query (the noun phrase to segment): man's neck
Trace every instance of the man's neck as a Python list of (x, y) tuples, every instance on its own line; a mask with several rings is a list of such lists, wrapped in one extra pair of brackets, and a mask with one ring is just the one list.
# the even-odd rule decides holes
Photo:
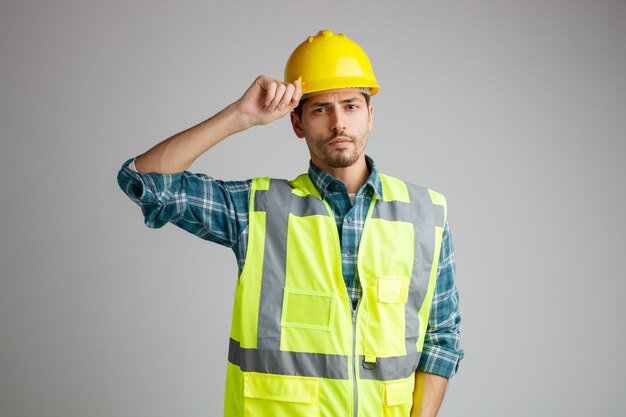
[(370, 174), (364, 155), (361, 156), (353, 165), (343, 168), (335, 168), (327, 165), (320, 161), (312, 161), (316, 166), (323, 171), (340, 180), (346, 185), (347, 191), (350, 194), (355, 194), (366, 182)]

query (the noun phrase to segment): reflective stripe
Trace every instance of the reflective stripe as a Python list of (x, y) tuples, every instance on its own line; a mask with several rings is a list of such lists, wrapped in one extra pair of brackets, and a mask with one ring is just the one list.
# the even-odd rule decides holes
[[(322, 215), (329, 216), (328, 210), (323, 203), (311, 195), (299, 196), (292, 193), (292, 188), (288, 181), (284, 180), (271, 179), (269, 189), (256, 191), (254, 198), (254, 211), (266, 211), (266, 230), (272, 230), (274, 233), (265, 233), (265, 239), (264, 254), (257, 338), (257, 345), (259, 349), (280, 350), (281, 329), (280, 325), (282, 312), (283, 295), (286, 279), (286, 255), (289, 213), (302, 217), (312, 215)], [(271, 205), (272, 209), (268, 212), (267, 207)]]
[(360, 360), (361, 368), (359, 373), (362, 379), (387, 381), (392, 380), (407, 378), (413, 374), (417, 368), (421, 354), (417, 352), (404, 356), (382, 358), (378, 358), (375, 366), (368, 364), (369, 369), (363, 366), (364, 356), (360, 355)]
[(380, 218), (385, 220), (394, 221), (412, 222), (413, 218), (412, 208), (410, 203), (395, 201), (383, 202), (385, 201), (377, 200), (374, 208), (372, 212), (372, 218)]
[(425, 299), (429, 284), (432, 264), (434, 260), (435, 225), (443, 226), (445, 220), (443, 206), (434, 205), (426, 188), (406, 183), (409, 194), (410, 202), (392, 201), (385, 202), (378, 200), (372, 212), (372, 218), (380, 218), (386, 220), (412, 223), (414, 228), (415, 250), (412, 276), (409, 288), (408, 302), (405, 307), (405, 322), (406, 350), (409, 355), (417, 354), (417, 342), (419, 338), (419, 311)]
[(445, 219), (445, 210), (443, 206), (439, 205), (434, 205), (435, 215), (435, 223), (437, 226), (444, 227)]
[(240, 367), (243, 372), (255, 372), (280, 375), (287, 375), (348, 380), (348, 357), (343, 355), (322, 354), (301, 352), (294, 352), (254, 349), (241, 348), (239, 343), (231, 338), (228, 357), (229, 362)]
[(323, 215), (328, 217), (329, 213), (327, 207), (319, 200), (311, 195), (303, 196), (298, 196), (294, 194), (290, 213), (299, 217), (314, 215)]
[(414, 230), (414, 237), (415, 241), (413, 271), (409, 289), (408, 300), (405, 307), (405, 329), (407, 354), (413, 354), (417, 352), (417, 341), (419, 337), (419, 312), (427, 293), (434, 254), (435, 232), (435, 214), (434, 207), (427, 189), (411, 184), (407, 184), (413, 211), (412, 222)]
[(266, 213), (266, 230), (273, 230), (274, 234), (266, 232), (265, 237), (262, 278), (258, 321), (257, 344), (259, 349), (280, 350), (281, 325), (280, 327), (283, 296), (286, 278), (286, 256), (288, 217), (291, 197), (291, 187), (287, 180), (279, 180), (271, 179), (268, 191), (255, 191), (255, 211), (262, 211), (266, 209), (268, 200), (272, 200), (272, 210)]
[[(285, 180), (270, 180), (270, 191), (260, 190), (255, 192), (254, 207), (254, 211), (267, 211), (268, 199), (271, 200), (276, 194), (271, 191), (290, 193), (283, 196), (280, 203), (290, 203), (280, 208), (287, 208), (290, 213), (299, 217), (303, 217), (313, 215), (322, 215), (329, 216), (328, 210), (324, 204), (312, 195), (300, 196), (291, 193), (291, 186), (287, 189), (280, 190), (271, 189), (272, 185)], [(280, 188), (284, 188), (281, 184)]]

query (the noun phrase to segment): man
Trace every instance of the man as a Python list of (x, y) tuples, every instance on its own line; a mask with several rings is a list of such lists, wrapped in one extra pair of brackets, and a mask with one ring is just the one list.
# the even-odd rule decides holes
[[(364, 154), (373, 119), (373, 105), (368, 101), (379, 89), (368, 58), (356, 42), (326, 30), (300, 44), (288, 60), (284, 82), (260, 75), (241, 98), (207, 120), (164, 141), (123, 166), (117, 180), (124, 191), (141, 206), (148, 226), (160, 227), (169, 221), (203, 238), (233, 248), (238, 261), (239, 277), (234, 302), (224, 410), (225, 416), (436, 416), (449, 379), (456, 371), (464, 352), (458, 347), (458, 299), (454, 279), (454, 255), (446, 218), (445, 200), (441, 194), (379, 173), (372, 159)], [(264, 178), (225, 182), (185, 171), (204, 152), (238, 131), (277, 120), (289, 113), (295, 134), (306, 141), (312, 161), (308, 172), (291, 181)]]

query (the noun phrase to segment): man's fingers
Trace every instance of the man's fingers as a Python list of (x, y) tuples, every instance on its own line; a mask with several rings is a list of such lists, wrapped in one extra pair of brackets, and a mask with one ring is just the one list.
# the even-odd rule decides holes
[(283, 83), (267, 76), (260, 76), (256, 79), (258, 86), (264, 91), (264, 105), (270, 113), (277, 109), (281, 111), (288, 107), (296, 107), (302, 95), (302, 88), (300, 83), (297, 79), (290, 83)]
[(278, 82), (276, 82), (276, 90), (273, 98), (271, 102), (268, 107), (268, 111), (272, 112), (276, 109), (283, 97), (287, 88), (285, 84)]
[(265, 107), (270, 107), (270, 105), (274, 98), (275, 97), (278, 85), (275, 81), (269, 81), (264, 83), (265, 85), (261, 84), (261, 87), (265, 89), (266, 96), (265, 99)]
[(302, 88), (300, 83), (296, 80), (289, 83), (284, 83), (265, 75), (259, 75), (255, 81), (238, 102), (240, 110), (252, 120), (251, 125), (265, 124), (283, 116), (294, 109), (298, 104), (302, 96)]
[(289, 84), (289, 86), (293, 86), (293, 93), (291, 96), (291, 100), (285, 104), (289, 111), (294, 110), (299, 104), (300, 100), (302, 97), (302, 87), (299, 81), (295, 80)]
[(264, 99), (264, 106), (271, 111), (276, 107), (282, 98), (285, 90), (286, 90), (286, 85), (281, 82), (269, 77), (264, 75), (257, 76), (256, 82), (263, 92), (265, 96)]
[(286, 85), (286, 89), (284, 94), (282, 98), (278, 104), (278, 110), (281, 111), (285, 109), (292, 101), (294, 92), (296, 87), (292, 84), (290, 83)]
[(294, 93), (292, 97), (292, 102), (298, 103), (302, 96), (302, 88), (301, 84), (299, 80), (295, 80), (290, 84), (294, 86)]
[[(269, 110), (273, 112), (277, 109), (281, 112), (286, 110), (290, 111), (297, 107), (302, 96), (302, 86), (298, 80), (294, 80), (293, 82), (285, 84), (279, 83), (277, 90), (276, 96), (272, 102), (272, 106)], [(285, 87), (284, 93), (282, 94), (282, 98), (277, 102), (278, 97), (280, 94), (281, 89), (282, 91), (281, 85)]]

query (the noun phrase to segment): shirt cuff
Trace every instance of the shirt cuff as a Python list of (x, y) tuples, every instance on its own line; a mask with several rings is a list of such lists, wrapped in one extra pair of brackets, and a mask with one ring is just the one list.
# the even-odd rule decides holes
[(123, 164), (118, 176), (118, 182), (120, 186), (129, 197), (138, 203), (142, 202), (153, 203), (155, 199), (162, 204), (166, 203), (179, 189), (183, 172), (172, 174), (150, 173), (142, 173), (137, 171), (134, 165), (134, 159), (130, 159)]
[(464, 356), (463, 350), (457, 351), (452, 351), (436, 346), (427, 347), (425, 346), (421, 356), (417, 370), (424, 372), (438, 375), (449, 379), (457, 373), (460, 362)]

